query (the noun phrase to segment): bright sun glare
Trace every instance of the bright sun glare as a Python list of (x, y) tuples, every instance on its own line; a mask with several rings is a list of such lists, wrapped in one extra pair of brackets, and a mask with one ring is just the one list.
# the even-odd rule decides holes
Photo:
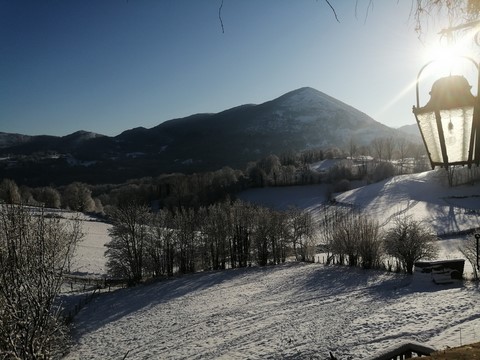
[[(461, 75), (465, 76), (472, 87), (472, 92), (476, 94), (479, 73), (477, 67), (479, 57), (472, 48), (476, 46), (474, 37), (477, 32), (473, 31), (470, 33), (465, 33), (458, 41), (449, 43), (446, 38), (439, 42), (437, 41), (434, 46), (426, 47), (423, 56), (424, 64), (429, 64), (423, 70), (419, 80), (420, 96), (421, 103), (428, 101), (429, 96), (428, 94), (434, 81), (446, 76), (453, 75)], [(381, 108), (375, 116), (379, 116), (406, 95), (415, 90), (416, 84), (416, 78), (403, 89), (390, 101)]]
[(422, 79), (430, 78), (438, 79), (445, 76), (454, 75), (464, 75), (472, 85), (476, 85), (476, 81), (478, 74), (477, 65), (478, 61), (473, 53), (472, 48), (474, 41), (473, 34), (464, 34), (457, 42), (449, 41), (445, 38), (434, 46), (427, 48), (424, 54), (425, 64), (429, 64), (422, 75)]

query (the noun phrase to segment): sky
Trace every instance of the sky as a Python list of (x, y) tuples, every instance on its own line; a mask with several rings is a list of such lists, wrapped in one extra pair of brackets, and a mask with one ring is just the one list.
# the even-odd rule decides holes
[(137, 127), (151, 128), (165, 121), (198, 113), (215, 113), (243, 104), (259, 104), (301, 87), (309, 86), (345, 102), (384, 124), (393, 128), (416, 123), (411, 109), (415, 102), (414, 83), (418, 72), (428, 58), (429, 48), (439, 42), (433, 22), (420, 41), (411, 12), (412, 1), (379, 0), (372, 3), (368, 0), (330, 0), (339, 21), (325, 0), (222, 0), (181, 0), (0, 0), (0, 132), (39, 135), (43, 134), (63, 136), (82, 129), (114, 137), (125, 130)]

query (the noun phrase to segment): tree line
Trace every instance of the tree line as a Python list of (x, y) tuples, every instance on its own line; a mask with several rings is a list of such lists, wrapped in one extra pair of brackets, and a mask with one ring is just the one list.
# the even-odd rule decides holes
[(318, 251), (327, 253), (327, 264), (332, 262), (354, 266), (360, 266), (366, 269), (381, 268), (412, 273), (415, 262), (425, 258), (434, 258), (438, 250), (435, 233), (425, 224), (408, 217), (397, 218), (392, 226), (385, 231), (376, 220), (352, 208), (329, 205), (314, 217), (311, 212), (293, 208), (286, 211), (279, 211), (252, 205), (238, 200), (231, 202), (222, 202), (195, 210), (190, 208), (164, 209), (152, 213), (147, 206), (134, 202), (110, 209), (109, 215), (113, 225), (110, 231), (111, 240), (106, 246), (107, 267), (111, 276), (129, 279), (134, 284), (146, 278), (155, 278), (211, 270), (280, 264), (290, 259), (300, 261), (313, 262)]
[[(334, 192), (349, 190), (351, 180), (364, 180), (368, 182), (375, 182), (396, 174), (426, 170), (423, 153), (420, 146), (403, 139), (383, 138), (373, 140), (369, 146), (359, 145), (351, 138), (347, 149), (331, 148), (327, 149), (313, 148), (298, 152), (290, 151), (277, 155), (273, 154), (254, 162), (249, 163), (245, 169), (241, 170), (225, 167), (216, 171), (189, 174), (175, 173), (130, 180), (120, 184), (88, 184), (77, 182), (64, 186), (48, 186), (31, 188), (25, 185), (18, 186), (13, 180), (3, 179), (0, 183), (0, 199), (7, 203), (21, 203), (31, 205), (40, 205), (50, 208), (61, 208), (75, 211), (103, 213), (104, 207), (113, 206), (132, 201), (141, 201), (158, 208), (167, 208), (190, 207), (197, 208), (235, 197), (238, 192), (253, 187), (301, 185), (309, 184), (330, 183)], [(318, 172), (310, 165), (326, 159), (335, 159), (338, 163), (326, 171)]]
[(214, 270), (245, 267), (256, 265), (261, 266), (284, 263), (290, 256), (302, 261), (312, 261), (315, 253), (314, 240), (314, 223), (310, 213), (296, 209), (285, 211), (278, 211), (260, 207), (239, 201), (230, 202), (226, 201), (195, 210), (190, 208), (163, 209), (152, 213), (147, 206), (134, 202), (111, 208), (109, 214), (113, 225), (110, 231), (111, 240), (107, 245), (106, 253), (108, 272), (113, 276), (127, 278), (134, 284), (145, 278), (170, 276), (206, 270)]

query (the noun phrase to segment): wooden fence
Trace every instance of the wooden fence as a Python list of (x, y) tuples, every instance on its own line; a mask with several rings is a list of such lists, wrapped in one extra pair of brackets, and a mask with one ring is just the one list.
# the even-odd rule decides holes
[(83, 293), (75, 304), (64, 309), (64, 318), (67, 323), (71, 323), (73, 319), (85, 305), (89, 303), (101, 293), (109, 292), (117, 289), (127, 287), (129, 282), (127, 279), (99, 278), (92, 278), (80, 276), (67, 275), (64, 279), (64, 287), (69, 288), (71, 292)]

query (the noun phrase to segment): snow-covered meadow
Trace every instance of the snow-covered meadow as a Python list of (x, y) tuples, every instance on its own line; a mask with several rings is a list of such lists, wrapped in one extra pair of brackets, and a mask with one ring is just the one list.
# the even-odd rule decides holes
[[(405, 275), (318, 264), (287, 263), (286, 265), (199, 273), (128, 289), (123, 289), (97, 297), (80, 311), (73, 323), (74, 344), (66, 359), (129, 359), (188, 359), (213, 358), (232, 359), (297, 358), (326, 359), (330, 350), (341, 359), (366, 359), (382, 350), (405, 340), (413, 340), (440, 349), (480, 340), (480, 293), (475, 283), (459, 282), (447, 285), (435, 285), (428, 274)], [(440, 234), (460, 231), (480, 226), (480, 185), (448, 188), (438, 170), (425, 173), (398, 177), (337, 195), (337, 202), (354, 204), (376, 218), (386, 227), (397, 214), (408, 214), (428, 222)], [(293, 188), (252, 190), (242, 195), (245, 200), (256, 201), (271, 206), (283, 207), (289, 204), (317, 213), (325, 199), (321, 186)], [(105, 271), (104, 244), (108, 239), (107, 224), (88, 221), (84, 225), (87, 236), (80, 246), (75, 263), (79, 273), (101, 274)], [(441, 258), (461, 258), (458, 246), (462, 236), (442, 240)]]

